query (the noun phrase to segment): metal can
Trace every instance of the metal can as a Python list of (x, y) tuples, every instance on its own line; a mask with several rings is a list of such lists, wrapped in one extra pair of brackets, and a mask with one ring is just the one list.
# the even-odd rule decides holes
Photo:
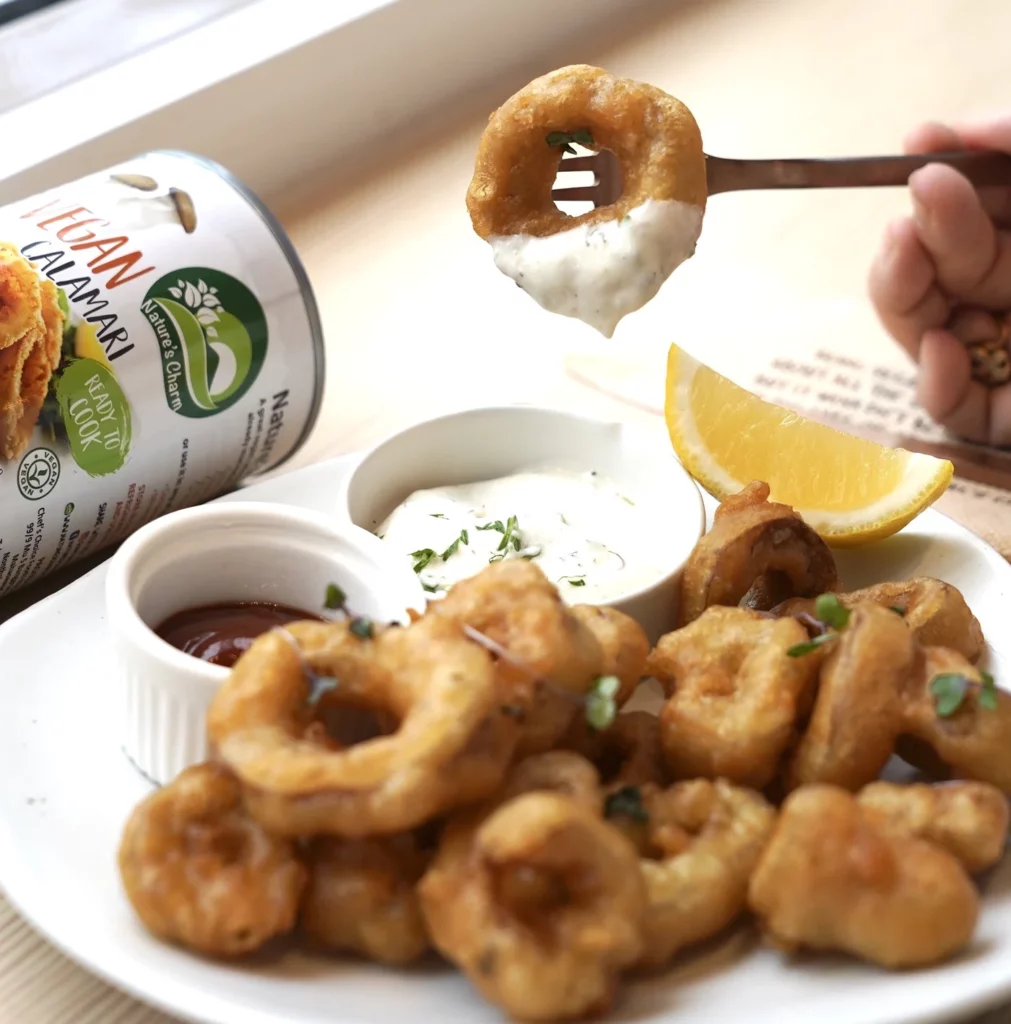
[(112, 544), (163, 513), (209, 500), (247, 477), (276, 467), (300, 447), (314, 423), (322, 400), (324, 353), (319, 315), (305, 271), (285, 233), (259, 201), (217, 164), (182, 152), (154, 152), (0, 210), (0, 595), (10, 592), (77, 559)]

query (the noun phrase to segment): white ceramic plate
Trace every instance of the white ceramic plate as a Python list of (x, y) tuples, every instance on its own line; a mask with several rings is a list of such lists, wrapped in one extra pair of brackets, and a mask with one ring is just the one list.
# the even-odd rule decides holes
[[(316, 959), (293, 952), (258, 965), (234, 966), (207, 962), (155, 941), (138, 925), (119, 887), (114, 856), (124, 818), (148, 789), (117, 748), (116, 696), (103, 611), (104, 566), (0, 627), (0, 882), (14, 904), (43, 934), (83, 966), (139, 998), (182, 1017), (209, 1024), (398, 1024), (426, 1020), (460, 1024), (503, 1021), (502, 1015), (479, 999), (461, 976), (436, 965), (410, 971), (389, 971), (353, 961)], [(973, 949), (957, 962), (929, 971), (890, 975), (844, 959), (814, 958), (789, 967), (776, 953), (760, 948), (747, 928), (684, 960), (661, 979), (629, 985), (608, 1021), (800, 1024), (894, 1024), (945, 1019), (985, 1007), (1011, 994), (1011, 866), (1008, 862), (988, 881), (984, 912)], [(947, 518), (929, 511), (900, 536), (856, 555), (839, 556), (846, 586), (927, 573), (950, 581), (965, 593), (992, 644), (988, 664), (999, 680), (1011, 680), (1011, 637), (1006, 614), (1011, 591), (1011, 568), (989, 547)], [(332, 511), (349, 461), (337, 460), (250, 487), (237, 497)]]

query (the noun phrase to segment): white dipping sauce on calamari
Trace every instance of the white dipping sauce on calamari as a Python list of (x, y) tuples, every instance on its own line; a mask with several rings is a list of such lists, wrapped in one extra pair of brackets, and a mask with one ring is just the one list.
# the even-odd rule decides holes
[(618, 220), (581, 224), (571, 229), (541, 237), (521, 234), (490, 237), (496, 266), (548, 311), (579, 318), (609, 339), (621, 318), (649, 302), (676, 268), (693, 254), (702, 228), (703, 208), (677, 200), (647, 200)]
[(634, 497), (596, 473), (552, 470), (524, 472), (498, 479), (415, 491), (376, 529), (379, 536), (405, 553), (429, 593), (438, 594), (500, 559), (530, 558), (570, 603), (606, 603), (658, 581), (665, 573), (655, 541), (663, 524), (647, 522)]

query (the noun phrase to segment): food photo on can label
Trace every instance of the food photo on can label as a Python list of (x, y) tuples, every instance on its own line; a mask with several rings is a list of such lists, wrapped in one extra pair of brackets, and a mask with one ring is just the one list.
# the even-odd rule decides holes
[[(1011, 9), (918, 12), (927, 77), (900, 50), (908, 15), (899, 0), (855, 0), (844, 24), (814, 5), (601, 3), (387, 2), (357, 13), (269, 0), (207, 0), (206, 21), (102, 67), (106, 104), (86, 102), (101, 82), (81, 71), (78, 109), (107, 113), (90, 141), (64, 117), (67, 151), (0, 168), (0, 1007), (23, 1024), (399, 1024), (404, 1021), (827, 1024), (999, 1024), (1011, 1003), (1011, 648), (1005, 621), (1011, 592), (1011, 469), (1005, 413), (1011, 294), (1003, 259), (1011, 200), (1011, 121), (927, 127), (889, 143), (918, 93), (962, 100), (943, 56), (1009, 35)], [(4, 92), (21, 81), (10, 25), (52, 34), (108, 2), (41, 3), (22, 21), (0, 3), (0, 128), (41, 145), (10, 117), (69, 105), (62, 86), (8, 112)], [(867, 225), (905, 207), (871, 263)], [(151, 76), (180, 93), (145, 115)], [(139, 40), (167, 0), (144, 0)], [(881, 79), (884, 44), (906, 85)], [(609, 26), (611, 43), (583, 40), (589, 23)]]

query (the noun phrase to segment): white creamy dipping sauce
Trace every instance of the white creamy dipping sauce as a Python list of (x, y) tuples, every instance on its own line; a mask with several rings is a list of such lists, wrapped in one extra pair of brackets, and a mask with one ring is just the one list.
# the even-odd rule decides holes
[(499, 559), (528, 558), (538, 565), (568, 603), (606, 603), (659, 580), (665, 571), (658, 563), (657, 524), (647, 523), (633, 496), (594, 471), (528, 471), (496, 479), (415, 491), (376, 529), (379, 536), (405, 553), (427, 591), (435, 597)]
[(649, 199), (618, 220), (579, 224), (571, 229), (541, 237), (521, 234), (490, 237), (496, 266), (547, 310), (582, 320), (610, 339), (620, 319), (651, 301), (674, 270), (693, 254), (702, 228), (703, 208), (678, 201)]

